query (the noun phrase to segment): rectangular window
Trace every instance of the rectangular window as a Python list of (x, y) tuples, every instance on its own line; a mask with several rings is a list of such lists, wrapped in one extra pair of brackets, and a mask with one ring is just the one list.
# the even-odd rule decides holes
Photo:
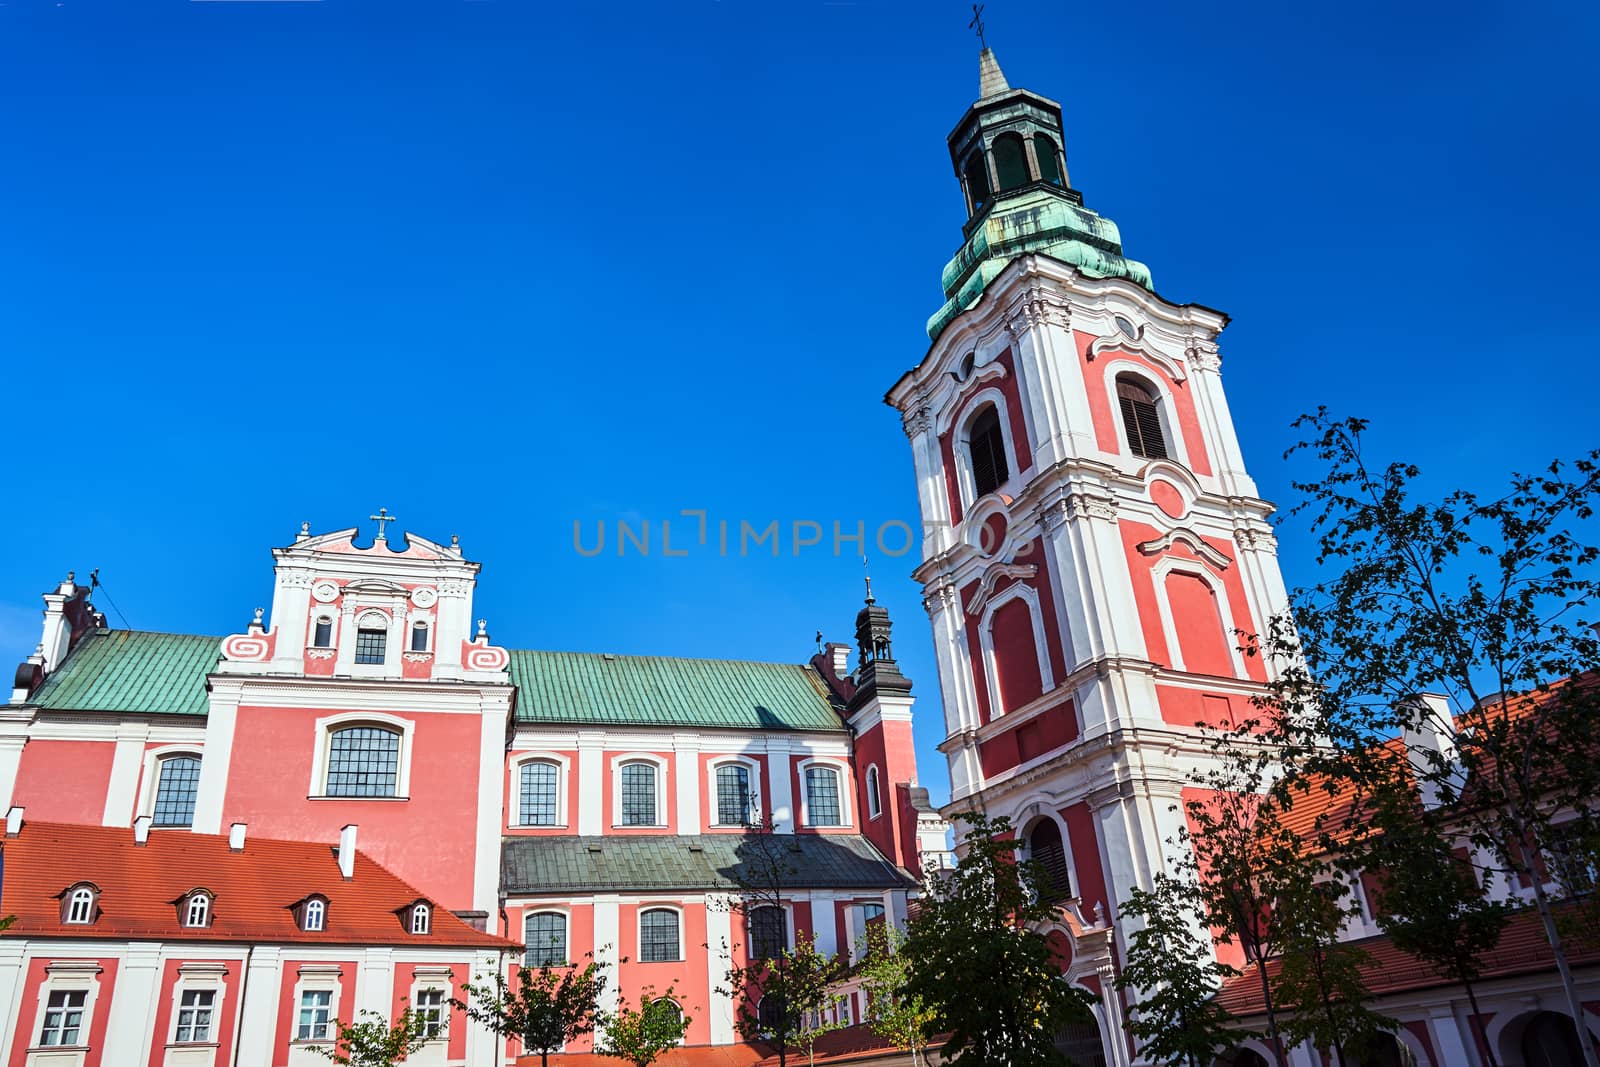
[(357, 633), (355, 660), (356, 664), (381, 664), (385, 662), (387, 634), (385, 630), (360, 629)]
[(831, 768), (811, 767), (806, 770), (806, 791), (808, 822), (812, 826), (842, 826), (837, 772)]
[(747, 920), (750, 959), (763, 960), (777, 959), (787, 947), (787, 928), (786, 915), (781, 907), (765, 906), (756, 909), (749, 913)]
[(442, 989), (423, 989), (418, 992), (415, 1003), (415, 1009), (423, 1024), (423, 1036), (425, 1040), (433, 1040), (445, 1037), (447, 1018), (445, 997)]
[(658, 825), (656, 807), (656, 766), (645, 763), (629, 763), (621, 767), (621, 787), (622, 825), (633, 826), (637, 825), (650, 826)]
[(42, 1047), (69, 1046), (79, 1046), (86, 1000), (86, 990), (62, 990), (49, 993), (38, 1045)]
[(736, 764), (727, 764), (717, 768), (716, 775), (717, 799), (717, 821), (720, 826), (745, 826), (751, 823), (751, 797), (749, 772), (747, 767)]
[(206, 1042), (211, 1041), (212, 1019), (215, 997), (215, 990), (185, 990), (181, 996), (177, 1026), (174, 1039), (176, 1043), (195, 1042)]
[(525, 921), (526, 966), (539, 968), (561, 966), (567, 964), (566, 929), (566, 918), (562, 913), (542, 912), (529, 915)]
[(325, 618), (319, 618), (315, 624), (313, 642), (314, 647), (321, 648), (331, 647), (332, 621)]
[(300, 1009), (296, 1040), (307, 1041), (325, 1041), (331, 1038), (330, 1016), (331, 1002), (331, 990), (309, 990), (301, 992)]
[(642, 913), (640, 920), (640, 961), (645, 962), (662, 962), (677, 961), (681, 959), (678, 912), (667, 909), (651, 909)]
[(532, 761), (521, 766), (520, 826), (554, 826), (558, 824), (558, 789), (559, 769), (556, 764), (546, 761)]

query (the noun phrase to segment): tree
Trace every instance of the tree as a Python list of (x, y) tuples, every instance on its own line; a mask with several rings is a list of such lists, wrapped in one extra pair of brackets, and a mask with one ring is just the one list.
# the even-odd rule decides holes
[(341, 1067), (392, 1067), (422, 1047), (429, 1039), (427, 1017), (407, 1007), (391, 1026), (379, 1012), (362, 1011), (360, 1021), (349, 1024), (336, 1020), (337, 1032), (333, 1046), (311, 1046), (313, 1052), (330, 1060)]
[[(1581, 676), (1600, 659), (1600, 643), (1576, 615), (1600, 599), (1599, 548), (1589, 538), (1600, 493), (1600, 451), (1511, 478), (1507, 492), (1490, 500), (1460, 489), (1431, 502), (1414, 499), (1419, 469), (1407, 463), (1370, 466), (1361, 445), (1367, 422), (1318, 412), (1296, 421), (1307, 438), (1289, 452), (1309, 455), (1320, 469), (1294, 486), (1306, 499), (1294, 512), (1308, 516), (1322, 563), (1338, 567), (1333, 576), (1295, 594), (1294, 639), (1280, 650), (1303, 662), (1304, 679), (1293, 712), (1335, 744), (1353, 749), (1386, 735), (1405, 735), (1407, 757), (1421, 791), (1446, 806), (1479, 865), (1529, 886), (1573, 1019), (1584, 1017), (1552, 897), (1545, 885), (1545, 855), (1561, 850), (1555, 822), (1572, 812), (1592, 818), (1600, 779), (1600, 688)], [(1600, 1067), (1592, 1042), (1581, 1042), (1587, 1067)]]
[(1042, 898), (1038, 888), (1048, 885), (1048, 876), (1031, 860), (1018, 861), (1010, 820), (970, 811), (954, 815), (965, 827), (961, 834), (961, 858), (954, 870), (931, 877), (902, 949), (910, 966), (904, 994), (919, 998), (932, 1015), (934, 1028), (950, 1033), (942, 1058), (961, 1067), (1059, 1067), (1070, 1062), (1055, 1046), (1055, 1036), (1070, 1023), (1091, 1021), (1089, 994), (1064, 982), (1050, 946), (1038, 928), (1058, 917), (1057, 907)]
[(624, 1059), (638, 1067), (648, 1067), (665, 1052), (681, 1043), (689, 1025), (689, 1019), (673, 999), (674, 990), (670, 987), (658, 997), (648, 988), (641, 992), (637, 1010), (623, 1003), (617, 1012), (604, 1020), (604, 1037), (597, 1050), (602, 1054)]
[(922, 997), (906, 990), (910, 972), (908, 958), (903, 950), (905, 937), (893, 927), (886, 923), (870, 926), (866, 932), (868, 949), (859, 972), (868, 1000), (869, 1022), (874, 1032), (911, 1052), (914, 1067), (926, 1063), (925, 1047), (933, 1033), (933, 1014)]
[(491, 983), (464, 983), (461, 987), (468, 996), (467, 1000), (453, 999), (451, 1004), (466, 1011), (470, 1018), (492, 1029), (498, 1036), (519, 1038), (527, 1051), (540, 1053), (541, 1064), (547, 1064), (549, 1052), (558, 1051), (566, 1042), (594, 1031), (598, 1022), (598, 1001), (607, 984), (604, 965), (591, 960), (584, 966), (516, 967), (517, 983), (514, 989), (503, 973), (496, 970)]
[(1142, 1057), (1167, 1067), (1209, 1067), (1219, 1053), (1250, 1035), (1213, 998), (1221, 984), (1239, 970), (1215, 960), (1211, 944), (1196, 935), (1195, 925), (1200, 911), (1200, 888), (1189, 869), (1180, 869), (1176, 874), (1158, 873), (1150, 890), (1134, 889), (1118, 908), (1126, 937), (1126, 960), (1116, 986), (1135, 997), (1127, 1030), (1137, 1039)]

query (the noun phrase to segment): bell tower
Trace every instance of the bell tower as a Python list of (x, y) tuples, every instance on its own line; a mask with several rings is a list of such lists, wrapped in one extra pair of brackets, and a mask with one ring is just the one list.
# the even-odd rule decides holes
[(1071, 975), (1096, 988), (1109, 961), (1117, 902), (1166, 866), (1165, 844), (1180, 828), (1175, 807), (1204, 755), (1194, 725), (1244, 711), (1268, 680), (1263, 663), (1240, 652), (1237, 632), (1256, 633), (1287, 604), (1268, 515), (1246, 470), (1224, 393), (1217, 340), (1228, 316), (1200, 304), (1174, 304), (1155, 293), (1149, 269), (1125, 255), (1116, 223), (1090, 209), (1068, 179), (1061, 107), (1044, 96), (1011, 87), (987, 47), (980, 58), (980, 92), (947, 140), (968, 213), (961, 245), (942, 273), (945, 302), (927, 323), (932, 346), (885, 398), (901, 413), (914, 461), (924, 536), (918, 569), (937, 652), (954, 811), (973, 806), (1011, 818), (1030, 849), (1065, 873), (1068, 905), (1080, 918)]

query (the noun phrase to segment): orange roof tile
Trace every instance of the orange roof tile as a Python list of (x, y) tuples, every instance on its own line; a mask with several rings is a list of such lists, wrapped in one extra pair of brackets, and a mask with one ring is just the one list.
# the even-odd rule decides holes
[[(150, 832), (147, 845), (137, 845), (129, 828), (26, 822), (16, 836), (4, 838), (0, 913), (17, 916), (15, 924), (0, 936), (312, 943), (509, 948), (515, 943), (477, 931), (447, 910), (435, 907), (429, 935), (412, 935), (404, 928), (399, 912), (424, 895), (358, 851), (351, 880), (343, 880), (332, 845), (246, 838), (242, 851), (231, 851), (227, 836), (168, 830)], [(97, 919), (89, 924), (63, 924), (61, 896), (66, 889), (87, 881), (99, 890)], [(206, 928), (180, 926), (178, 900), (198, 887), (214, 895), (212, 923)], [(291, 907), (314, 893), (328, 899), (326, 930), (309, 933), (298, 929)]]

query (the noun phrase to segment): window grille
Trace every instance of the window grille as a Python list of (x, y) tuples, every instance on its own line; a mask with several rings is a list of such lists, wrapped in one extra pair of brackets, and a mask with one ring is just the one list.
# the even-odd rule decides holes
[(642, 962), (661, 962), (676, 961), (681, 958), (679, 939), (679, 918), (677, 912), (667, 909), (651, 909), (643, 912), (640, 918), (640, 958)]
[(308, 990), (302, 992), (297, 1030), (297, 1040), (306, 1041), (321, 1041), (328, 1040), (330, 1036), (331, 990)]
[(832, 768), (812, 767), (806, 770), (806, 788), (808, 821), (810, 826), (840, 826), (842, 822), (837, 773)]
[(418, 991), (414, 1008), (422, 1023), (422, 1036), (424, 1040), (435, 1040), (445, 1037), (447, 1018), (444, 991), (439, 989), (424, 989)]
[(566, 929), (566, 916), (560, 913), (548, 912), (530, 914), (525, 920), (525, 967), (547, 967), (560, 966), (567, 963)]
[(46, 1047), (79, 1045), (86, 999), (86, 990), (60, 990), (49, 993), (38, 1045)]
[(397, 731), (376, 726), (360, 726), (338, 729), (331, 734), (325, 795), (351, 797), (392, 797), (396, 795), (401, 734)]
[(1003, 435), (997, 410), (992, 404), (976, 417), (970, 425), (968, 436), (975, 497), (981, 497), (998, 489), (1009, 477)]
[(522, 764), (520, 774), (520, 826), (558, 826), (558, 793), (559, 769), (556, 764), (546, 761), (535, 761)]
[(187, 827), (192, 824), (201, 765), (200, 759), (192, 756), (175, 756), (162, 759), (158, 765), (158, 783), (152, 816), (152, 825), (159, 827)]
[(767, 960), (778, 958), (787, 947), (787, 931), (786, 914), (780, 906), (766, 906), (755, 909), (748, 914), (747, 921), (749, 948), (749, 955), (752, 959)]
[(657, 826), (656, 768), (653, 764), (637, 763), (624, 764), (621, 768), (621, 787), (622, 825), (632, 826), (636, 825)]
[(177, 1026), (174, 1039), (175, 1043), (198, 1042), (207, 1042), (211, 1040), (212, 1019), (215, 997), (215, 990), (186, 990), (181, 995)]
[(355, 659), (356, 664), (384, 664), (387, 636), (386, 630), (358, 629)]
[(735, 826), (747, 826), (751, 824), (751, 797), (749, 769), (740, 764), (725, 764), (717, 768), (716, 775), (717, 797), (717, 820), (720, 825)]
[(1149, 389), (1132, 379), (1118, 378), (1116, 383), (1118, 399), (1124, 425), (1125, 435), (1129, 449), (1134, 455), (1146, 458), (1168, 458), (1168, 452), (1162, 431), (1156, 397)]
[(780, 1027), (784, 1018), (784, 999), (781, 993), (775, 992), (762, 997), (757, 1008), (758, 1023), (763, 1030), (769, 1033), (775, 1033)]

